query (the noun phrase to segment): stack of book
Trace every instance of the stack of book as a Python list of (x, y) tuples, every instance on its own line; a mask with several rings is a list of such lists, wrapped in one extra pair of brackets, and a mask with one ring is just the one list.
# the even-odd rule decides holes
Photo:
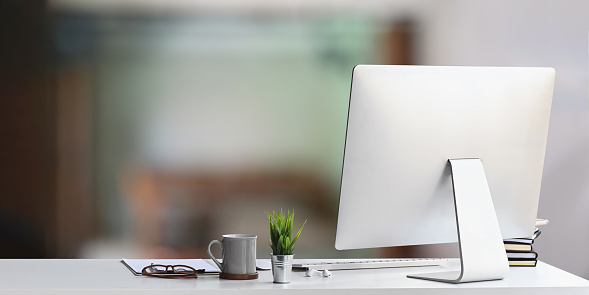
[[(524, 238), (504, 239), (504, 245), (506, 250), (509, 263), (510, 266), (525, 266), (532, 267), (536, 266), (537, 262), (538, 254), (534, 250), (532, 245), (537, 237), (542, 233), (537, 227), (533, 235), (529, 237)], [(537, 226), (547, 224), (548, 220), (537, 220)]]

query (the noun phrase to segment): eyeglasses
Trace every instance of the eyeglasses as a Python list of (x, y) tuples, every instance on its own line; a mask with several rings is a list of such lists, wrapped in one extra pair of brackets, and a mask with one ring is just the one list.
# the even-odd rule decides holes
[(185, 265), (166, 265), (152, 264), (142, 269), (142, 275), (155, 277), (162, 278), (197, 278), (197, 271), (192, 267)]

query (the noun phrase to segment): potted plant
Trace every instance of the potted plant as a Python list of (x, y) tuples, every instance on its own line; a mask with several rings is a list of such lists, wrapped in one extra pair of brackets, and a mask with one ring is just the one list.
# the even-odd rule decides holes
[(293, 208), (292, 213), (289, 209), (285, 215), (282, 210), (278, 213), (274, 212), (272, 214), (267, 213), (270, 229), (270, 246), (272, 250), (271, 259), (274, 283), (281, 283), (285, 284), (290, 282), (292, 270), (292, 265), (294, 245), (301, 233), (306, 221), (301, 225), (297, 233), (293, 239), (292, 234), (294, 227), (294, 217), (295, 213)]

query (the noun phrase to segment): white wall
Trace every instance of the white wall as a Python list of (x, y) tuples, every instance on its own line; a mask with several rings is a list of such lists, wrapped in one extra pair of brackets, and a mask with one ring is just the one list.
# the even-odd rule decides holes
[[(325, 1), (276, 1), (269, 7), (265, 1), (220, 1), (200, 1), (195, 7), (200, 10), (202, 3), (210, 5), (220, 3), (219, 9), (232, 12), (257, 11), (265, 7), (272, 11), (290, 13), (309, 11), (364, 11), (376, 18), (385, 19), (397, 17), (409, 13), (418, 17), (418, 59), (422, 64), (439, 65), (539, 66), (550, 66), (555, 68), (557, 74), (552, 115), (545, 164), (544, 178), (538, 217), (549, 219), (551, 223), (543, 228), (543, 233), (536, 243), (535, 247), (542, 260), (589, 279), (589, 254), (585, 250), (589, 241), (589, 235), (583, 231), (589, 223), (589, 215), (585, 213), (589, 207), (589, 119), (587, 71), (588, 60), (589, 2), (575, 0), (553, 1), (516, 0), (475, 1), (469, 0), (431, 0), (407, 1), (372, 0), (368, 1)], [(154, 11), (168, 5), (168, 1), (146, 1), (138, 0), (129, 2), (143, 7), (152, 2)], [(80, 2), (65, 0), (52, 0), (55, 7), (73, 5)], [(103, 3), (110, 3), (117, 7), (119, 3), (115, 1), (92, 1), (97, 5), (102, 3), (108, 11), (114, 8)], [(146, 144), (147, 154), (167, 147)], [(187, 1), (174, 1), (184, 10)], [(340, 97), (346, 97), (347, 83)], [(314, 155), (315, 150), (305, 150)]]
[(585, 250), (589, 242), (589, 235), (584, 231), (589, 224), (589, 149), (588, 62), (589, 2), (568, 0), (564, 1), (512, 1), (506, 0), (484, 1), (454, 1), (431, 1), (419, 14), (422, 25), (419, 30), (419, 59), (423, 64), (440, 65), (537, 66), (548, 66), (556, 68), (556, 79), (553, 104), (538, 217), (550, 219), (550, 224), (542, 228), (543, 233), (534, 246), (539, 255), (539, 259), (589, 279), (589, 254)]

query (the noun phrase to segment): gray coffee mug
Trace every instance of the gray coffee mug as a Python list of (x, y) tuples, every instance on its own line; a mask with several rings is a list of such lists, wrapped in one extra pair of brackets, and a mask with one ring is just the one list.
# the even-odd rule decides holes
[[(228, 274), (256, 274), (256, 242), (257, 236), (248, 234), (227, 234), (223, 236), (222, 241), (214, 240), (209, 243), (208, 248), (208, 253), (211, 258), (217, 265), (222, 272)], [(211, 246), (214, 244), (218, 244), (222, 250), (222, 262), (220, 262), (215, 258), (211, 252)]]

